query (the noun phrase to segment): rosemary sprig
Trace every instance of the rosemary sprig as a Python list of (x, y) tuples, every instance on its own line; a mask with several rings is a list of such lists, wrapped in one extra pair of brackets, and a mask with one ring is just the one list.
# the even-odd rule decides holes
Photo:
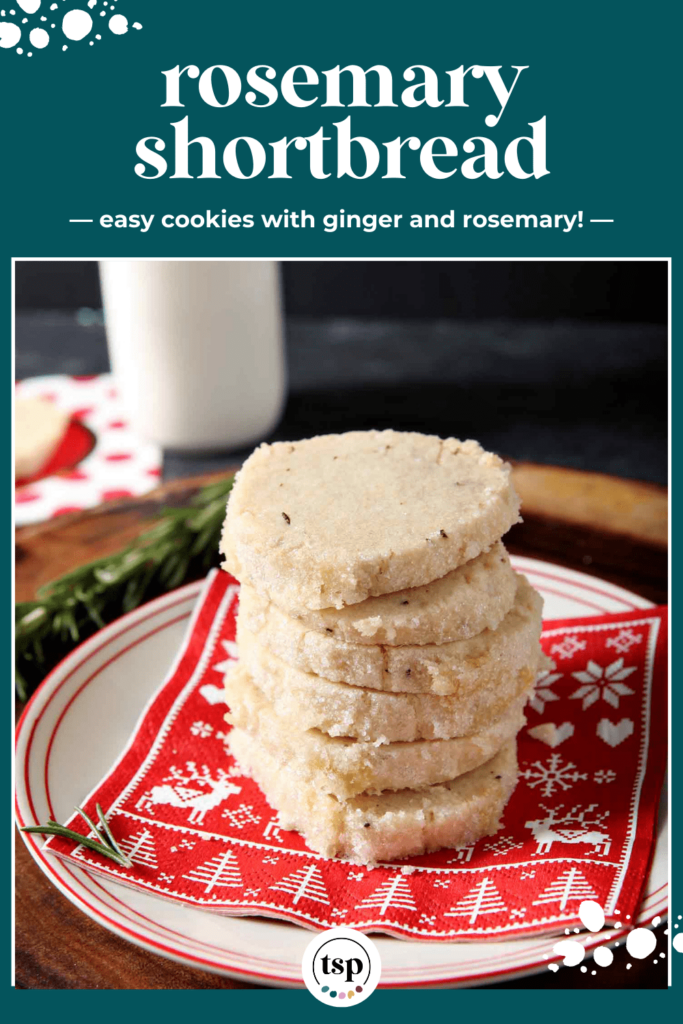
[(126, 853), (119, 845), (113, 834), (109, 825), (104, 815), (99, 802), (96, 808), (102, 831), (97, 834), (103, 834), (103, 836), (111, 847), (118, 855), (122, 862), (127, 862), (128, 865), (132, 865), (132, 862)]
[(132, 867), (132, 861), (115, 839), (102, 811), (101, 806), (97, 803), (96, 808), (100, 824), (96, 826), (82, 808), (76, 806), (75, 810), (81, 815), (98, 839), (93, 839), (61, 825), (52, 819), (46, 825), (26, 826), (19, 829), (24, 832), (58, 836), (69, 839), (106, 857), (127, 868)]
[(231, 477), (202, 489), (187, 507), (162, 509), (158, 521), (122, 551), (79, 567), (39, 589), (35, 601), (18, 603), (15, 607), (15, 681), (18, 698), (25, 700), (49, 671), (77, 644), (108, 623), (146, 601), (205, 574), (212, 564), (218, 564), (218, 547), (227, 498), (233, 484)]

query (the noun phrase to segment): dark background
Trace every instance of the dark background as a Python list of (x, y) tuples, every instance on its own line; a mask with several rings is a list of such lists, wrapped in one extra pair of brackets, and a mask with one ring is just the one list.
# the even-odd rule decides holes
[[(281, 423), (270, 439), (296, 439), (317, 433), (389, 427), (477, 439), (505, 456), (599, 471), (662, 483), (667, 481), (667, 358), (668, 264), (663, 261), (300, 261), (282, 263), (290, 392)], [(109, 369), (96, 262), (18, 261), (15, 266), (17, 378), (48, 373), (99, 373)], [(165, 478), (218, 469), (247, 452), (227, 452), (212, 457), (165, 453)]]
[[(296, 316), (460, 318), (521, 318), (553, 320), (561, 318), (666, 324), (667, 313), (667, 264), (660, 262), (575, 261), (487, 262), (400, 261), (390, 262), (302, 262), (282, 264), (286, 314)], [(22, 261), (17, 264), (15, 291), (17, 309), (76, 309), (80, 307), (101, 308), (97, 263), (84, 261)]]

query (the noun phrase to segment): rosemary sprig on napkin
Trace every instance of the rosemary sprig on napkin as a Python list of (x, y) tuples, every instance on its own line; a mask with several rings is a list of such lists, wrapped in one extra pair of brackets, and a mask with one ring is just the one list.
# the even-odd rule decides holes
[(227, 498), (232, 485), (232, 477), (202, 489), (185, 508), (163, 508), (157, 522), (119, 553), (86, 564), (40, 588), (35, 601), (16, 603), (15, 680), (18, 698), (25, 700), (49, 671), (78, 643), (106, 624), (150, 599), (204, 574), (212, 565), (218, 563), (218, 547)]
[(97, 852), (124, 867), (132, 867), (132, 861), (118, 843), (111, 831), (100, 805), (96, 804), (96, 808), (100, 825), (95, 825), (82, 808), (76, 806), (75, 810), (81, 815), (97, 838), (94, 839), (67, 828), (52, 820), (45, 825), (25, 826), (19, 829), (24, 832), (59, 836), (66, 838)]

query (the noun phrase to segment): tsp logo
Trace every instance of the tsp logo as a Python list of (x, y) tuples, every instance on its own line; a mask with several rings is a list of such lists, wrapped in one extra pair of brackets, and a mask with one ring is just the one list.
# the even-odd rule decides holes
[(331, 1006), (340, 1007), (352, 1006), (368, 998), (378, 985), (381, 971), (380, 957), (375, 944), (364, 934), (348, 928), (335, 928), (316, 935), (306, 948), (302, 961), (303, 979), (308, 989), (318, 1000)]

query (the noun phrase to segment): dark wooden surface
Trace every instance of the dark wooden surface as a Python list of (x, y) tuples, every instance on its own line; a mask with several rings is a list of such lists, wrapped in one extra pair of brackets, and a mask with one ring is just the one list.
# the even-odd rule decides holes
[[(523, 499), (524, 523), (513, 528), (505, 542), (513, 553), (538, 557), (608, 579), (661, 604), (667, 600), (667, 496), (664, 488), (592, 473), (524, 463), (515, 466), (516, 485)], [(16, 845), (16, 986), (23, 989), (160, 989), (190, 989), (255, 987), (178, 964), (139, 949), (105, 930), (72, 906), (51, 884), (34, 863), (20, 839)], [(78, 565), (119, 549), (146, 527), (161, 505), (184, 502), (214, 476), (175, 481), (140, 499), (115, 502), (100, 508), (18, 530), (16, 554), (16, 600), (30, 599), (39, 585)], [(633, 962), (629, 970), (624, 946), (616, 951), (615, 964), (603, 971), (588, 960), (586, 974), (569, 967), (556, 976), (549, 972), (496, 987), (547, 988), (570, 987), (665, 987), (667, 960)], [(665, 938), (659, 934), (658, 950), (665, 949)]]

